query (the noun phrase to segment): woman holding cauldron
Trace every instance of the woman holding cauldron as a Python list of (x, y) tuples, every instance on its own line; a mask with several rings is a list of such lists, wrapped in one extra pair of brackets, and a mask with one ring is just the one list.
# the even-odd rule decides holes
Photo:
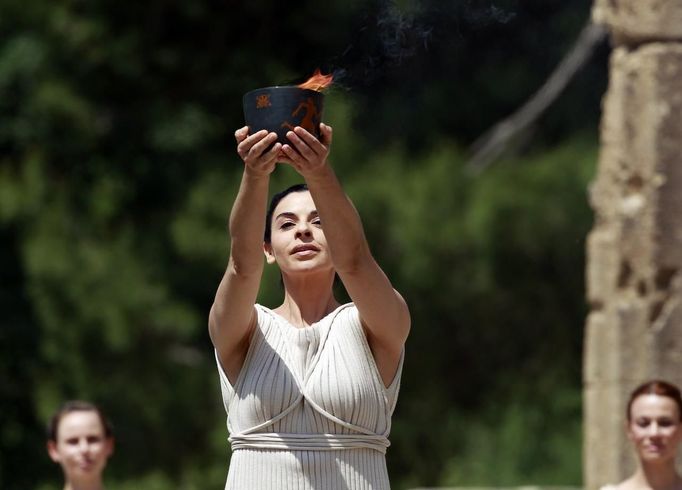
[(636, 472), (629, 478), (617, 485), (606, 485), (602, 490), (682, 490), (682, 478), (676, 469), (675, 462), (682, 437), (682, 399), (679, 388), (665, 381), (653, 379), (637, 387), (631, 394), (626, 413), (626, 432), (637, 454), (638, 464)]
[[(288, 489), (351, 490), (390, 488), (385, 461), (391, 417), (397, 398), (405, 342), (410, 326), (410, 316), (405, 302), (371, 255), (358, 214), (327, 161), (333, 129), (321, 123), (319, 140), (299, 126), (287, 133), (288, 143), (279, 143), (275, 133), (262, 130), (250, 135), (247, 126), (236, 131), (237, 151), (244, 163), (242, 181), (229, 218), (231, 245), (229, 261), (210, 312), (209, 330), (216, 354), (232, 450), (226, 489), (284, 490)], [(255, 303), (263, 269), (263, 253), (267, 262), (279, 266), (284, 287), (283, 303), (273, 309)], [(275, 195), (267, 209), (269, 177), (279, 162), (291, 165), (306, 182)], [(341, 305), (334, 296), (332, 286), (337, 273), (353, 302)]]

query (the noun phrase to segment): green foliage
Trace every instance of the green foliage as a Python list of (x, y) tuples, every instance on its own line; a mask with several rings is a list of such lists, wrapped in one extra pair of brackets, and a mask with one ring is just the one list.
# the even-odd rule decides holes
[(471, 425), (463, 427), (462, 420), (471, 420), (471, 414), (451, 414), (445, 425), (449, 428), (449, 457), (445, 465), (441, 484), (451, 486), (471, 486), (494, 487), (527, 485), (530, 480), (535, 485), (551, 486), (572, 484), (579, 487), (582, 480), (580, 455), (582, 442), (580, 437), (581, 429), (580, 413), (582, 402), (578, 392), (559, 387), (552, 390), (551, 400), (539, 400), (535, 398), (530, 400), (505, 402), (497, 398), (492, 399)]

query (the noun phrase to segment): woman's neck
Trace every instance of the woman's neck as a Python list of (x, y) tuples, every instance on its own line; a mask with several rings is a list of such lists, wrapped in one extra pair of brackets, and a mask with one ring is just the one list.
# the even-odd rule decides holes
[(64, 490), (104, 490), (104, 485), (100, 478), (92, 481), (82, 482), (75, 482), (67, 481), (64, 487)]
[(674, 461), (654, 465), (641, 463), (639, 468), (633, 477), (633, 486), (640, 488), (649, 488), (653, 490), (682, 490), (682, 480), (676, 470)]
[(279, 314), (285, 318), (293, 325), (303, 327), (310, 325), (318, 321), (339, 306), (339, 302), (334, 298), (332, 289), (333, 277), (329, 278), (323, 277), (313, 278), (309, 276), (303, 279), (291, 278), (284, 278), (285, 292), (285, 297), (282, 305), (275, 310)]

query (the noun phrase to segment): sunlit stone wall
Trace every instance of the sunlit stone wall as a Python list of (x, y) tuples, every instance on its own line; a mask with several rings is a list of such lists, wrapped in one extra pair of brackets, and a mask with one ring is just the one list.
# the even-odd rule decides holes
[(658, 376), (682, 386), (682, 0), (596, 0), (592, 19), (610, 27), (612, 46), (609, 88), (604, 100), (601, 128), (601, 149), (596, 177), (590, 190), (591, 203), (595, 213), (595, 222), (588, 239), (587, 296), (591, 309), (587, 320), (584, 375), (585, 440), (584, 445), (585, 488), (595, 489), (604, 484), (619, 482), (634, 471), (634, 459), (624, 431), (624, 410), (629, 393), (639, 382)]

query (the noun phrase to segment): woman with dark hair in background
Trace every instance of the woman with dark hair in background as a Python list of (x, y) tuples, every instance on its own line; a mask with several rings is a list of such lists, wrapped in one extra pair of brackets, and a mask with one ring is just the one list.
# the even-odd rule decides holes
[(100, 490), (104, 489), (102, 473), (114, 448), (114, 439), (111, 425), (102, 412), (97, 406), (91, 403), (82, 401), (70, 401), (63, 404), (52, 417), (48, 425), (47, 444), (48, 453), (51, 459), (62, 467), (65, 482), (63, 490)]
[(639, 385), (631, 394), (626, 411), (626, 431), (637, 453), (638, 467), (635, 473), (629, 478), (617, 485), (609, 485), (602, 488), (610, 490), (682, 490), (682, 479), (675, 466), (676, 458), (682, 437), (682, 399), (679, 388), (665, 381), (659, 380), (652, 380)]
[[(372, 256), (359, 217), (327, 161), (332, 135), (331, 127), (320, 124), (320, 141), (300, 126), (287, 134), (290, 144), (276, 143), (276, 134), (262, 131), (249, 135), (247, 126), (236, 131), (237, 150), (245, 165), (241, 184), (230, 215), (229, 226), (231, 244), (229, 261), (210, 312), (209, 331), (216, 353), (232, 451), (226, 489), (271, 489), (380, 490), (389, 488), (385, 457), (392, 413), (396, 402), (403, 356), (403, 347), (411, 324), (407, 305)], [(256, 303), (264, 264), (262, 253), (269, 264), (278, 264), (284, 287), (283, 303), (274, 310)], [(275, 196), (267, 211), (268, 183), (277, 162), (289, 164), (303, 177), (305, 185), (295, 186)], [(335, 299), (332, 286), (337, 273), (353, 302), (342, 305)]]

